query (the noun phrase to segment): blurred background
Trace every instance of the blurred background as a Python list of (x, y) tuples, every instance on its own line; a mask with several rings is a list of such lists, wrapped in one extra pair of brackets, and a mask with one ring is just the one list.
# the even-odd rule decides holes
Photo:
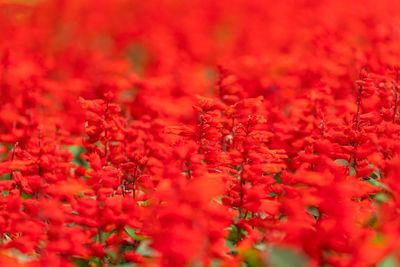
[(190, 121), (194, 94), (211, 95), (215, 93), (215, 84), (218, 78), (218, 66), (222, 66), (236, 75), (249, 96), (263, 96), (277, 108), (284, 110), (290, 101), (303, 94), (308, 94), (312, 88), (329, 84), (334, 97), (339, 101), (353, 95), (354, 87), (353, 83), (362, 67), (378, 73), (390, 65), (397, 64), (400, 55), (399, 2), (384, 0), (343, 1), (333, 0), (291, 0), (277, 1), (255, 0), (151, 0), (147, 1), (127, 0), (99, 0), (94, 2), (87, 0), (1, 0), (0, 5), (0, 90), (1, 104), (0, 111), (4, 133), (12, 124), (7, 114), (21, 115), (28, 106), (34, 107), (38, 117), (45, 116), (47, 120), (52, 117), (72, 133), (79, 134), (82, 130), (82, 117), (76, 100), (78, 96), (90, 99), (101, 98), (109, 90), (113, 91), (127, 116), (138, 118), (145, 114), (171, 121)]

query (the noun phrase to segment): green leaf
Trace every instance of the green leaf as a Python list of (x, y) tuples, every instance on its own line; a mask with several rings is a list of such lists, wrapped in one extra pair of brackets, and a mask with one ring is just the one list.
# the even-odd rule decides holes
[(380, 192), (376, 194), (372, 197), (378, 202), (379, 202), (383, 203), (386, 202), (389, 198), (389, 197), (386, 193), (382, 192)]
[(312, 215), (315, 219), (318, 219), (320, 215), (318, 208), (317, 208), (313, 206), (309, 206), (308, 205), (307, 210), (311, 216)]
[(4, 174), (3, 177), (2, 175), (0, 180), (10, 180), (11, 179), (10, 174), (11, 173), (8, 173)]
[(371, 179), (373, 178), (365, 180), (366, 181), (372, 185), (380, 188), (381, 189), (386, 190), (390, 190), (390, 189), (386, 184), (382, 183), (375, 179)]
[(137, 204), (143, 207), (148, 206), (151, 204), (151, 200), (149, 199), (144, 201), (140, 201), (136, 202), (139, 203)]
[(307, 258), (303, 255), (299, 254), (288, 249), (276, 247), (274, 246), (269, 248), (269, 262), (271, 267), (303, 267), (307, 266), (308, 262)]
[(128, 226), (125, 226), (125, 230), (128, 235), (133, 238), (133, 236), (137, 235), (135, 234), (135, 230), (132, 228)]
[(23, 192), (21, 192), (21, 195), (24, 200), (31, 198), (34, 198), (34, 196), (29, 194), (27, 194)]
[(86, 149), (82, 146), (68, 146), (67, 148), (72, 155), (74, 156), (74, 160), (71, 162), (78, 166), (82, 166), (86, 169), (89, 167), (88, 162), (80, 157), (81, 154), (86, 152)]
[(377, 265), (377, 267), (399, 267), (400, 265), (397, 261), (395, 257), (393, 255), (389, 255), (389, 256), (385, 258), (382, 262)]
[(350, 164), (347, 160), (343, 159), (336, 159), (335, 161), (338, 165), (343, 166), (350, 166)]
[(381, 178), (380, 171), (380, 169), (374, 169), (373, 173), (377, 178)]
[(116, 259), (117, 258), (117, 254), (112, 250), (107, 250), (105, 251), (108, 256), (112, 259)]
[(245, 260), (249, 267), (263, 267), (264, 265), (256, 250), (252, 249), (250, 249), (242, 252), (241, 251), (241, 255)]
[(73, 258), (72, 261), (76, 266), (83, 267), (88, 267), (90, 266), (88, 261), (83, 259)]
[(211, 267), (217, 267), (221, 264), (221, 260), (217, 259), (212, 259), (211, 263)]
[(137, 235), (135, 232), (135, 229), (132, 228), (128, 226), (125, 226), (125, 231), (133, 240), (140, 241), (147, 240), (148, 238), (144, 236)]
[[(37, 258), (33, 255), (28, 254), (24, 253), (19, 250), (15, 248), (11, 248), (4, 250), (5, 254), (12, 258), (16, 259), (20, 262), (28, 262), (36, 259)], [(7, 241), (11, 241), (11, 237), (10, 239), (9, 236), (5, 235), (4, 237), (5, 237)], [(5, 265), (0, 265), (3, 266)]]
[(154, 254), (154, 250), (148, 246), (152, 242), (148, 240), (144, 240), (146, 241), (142, 241), (136, 250), (136, 254), (137, 253), (145, 257), (152, 257)]
[(254, 244), (254, 248), (261, 251), (265, 251), (267, 247), (265, 243), (261, 242), (260, 243)]
[(280, 173), (276, 173), (273, 178), (275, 179), (277, 184), (282, 184), (282, 181), (281, 176), (282, 172), (278, 172)]
[[(231, 242), (230, 243), (234, 245), (238, 243), (236, 242), (239, 242), (238, 237), (239, 239), (239, 230), (241, 231), (240, 234), (242, 237), (247, 235), (247, 232), (243, 229), (238, 229), (236, 225), (232, 224), (228, 229), (229, 233), (227, 240)], [(231, 252), (236, 252), (236, 247), (235, 250)], [(236, 215), (235, 217), (237, 217)], [(229, 245), (228, 246), (229, 248)]]
[(374, 179), (369, 179), (365, 181), (367, 181), (367, 182), (374, 186), (379, 187), (380, 183)]
[(356, 174), (356, 171), (354, 167), (352, 166), (351, 165), (347, 160), (343, 159), (336, 159), (335, 162), (340, 166), (347, 166), (349, 169), (349, 176), (352, 176)]
[(95, 265), (94, 266), (100, 267), (104, 266), (103, 265), (100, 258), (98, 257), (93, 257), (90, 259), (89, 266)]
[(229, 248), (231, 253), (235, 254), (237, 253), (237, 249), (234, 243), (230, 240), (226, 240), (225, 243), (226, 241), (226, 246)]
[(356, 172), (355, 168), (349, 165), (348, 168), (349, 166), (349, 176), (352, 176), (356, 174)]

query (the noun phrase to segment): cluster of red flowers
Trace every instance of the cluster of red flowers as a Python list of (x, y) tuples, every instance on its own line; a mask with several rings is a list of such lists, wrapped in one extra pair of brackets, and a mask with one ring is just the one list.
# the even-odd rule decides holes
[(0, 266), (85, 266), (258, 267), (399, 266), (400, 256), (400, 2), (387, 0), (290, 0), (276, 1), (254, 0), (67, 0), (0, 0)]

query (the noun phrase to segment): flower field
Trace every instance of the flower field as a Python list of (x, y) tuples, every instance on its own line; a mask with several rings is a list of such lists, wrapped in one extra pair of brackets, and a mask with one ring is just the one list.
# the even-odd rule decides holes
[(0, 266), (168, 267), (400, 267), (400, 2), (389, 0), (117, 0), (0, 0)]

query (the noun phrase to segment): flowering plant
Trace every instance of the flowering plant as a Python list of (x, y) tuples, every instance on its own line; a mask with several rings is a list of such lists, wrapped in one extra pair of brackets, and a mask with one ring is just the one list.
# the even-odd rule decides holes
[(148, 0), (89, 1), (85, 0), (5, 0), (0, 2), (0, 179), (0, 266), (205, 266), (273, 266), (277, 267), (296, 266), (398, 266), (400, 262), (400, 117), (399, 112), (400, 66), (400, 3), (387, 0), (270, 1), (224, 0)]

